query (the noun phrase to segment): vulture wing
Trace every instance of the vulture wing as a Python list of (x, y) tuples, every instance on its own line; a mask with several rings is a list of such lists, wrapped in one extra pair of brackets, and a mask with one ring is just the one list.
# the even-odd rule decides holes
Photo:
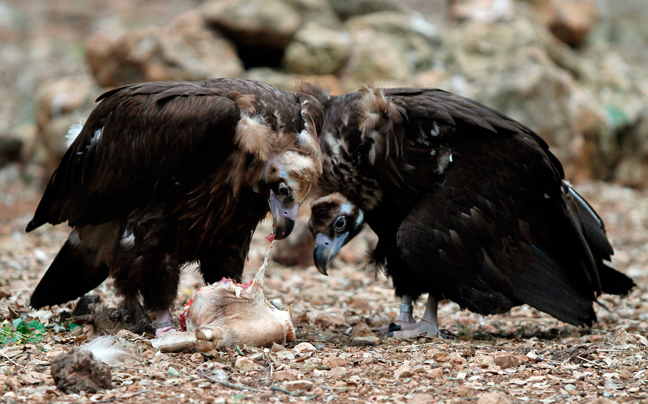
[(438, 90), (394, 90), (385, 91), (386, 108), (376, 125), (367, 124), (363, 134), (372, 144), (367, 157), (386, 195), (398, 195), (392, 202), (401, 206), (409, 213), (398, 229), (397, 244), (404, 263), (413, 271), (414, 279), (429, 278), (429, 284), (444, 284), (445, 296), (472, 310), (484, 314), (503, 312), (520, 303), (526, 303), (571, 324), (590, 324), (595, 318), (591, 303), (601, 291), (597, 261), (608, 257), (612, 253), (601, 226), (598, 233), (587, 232), (584, 227), (593, 225), (591, 215), (584, 224), (578, 212), (583, 206), (580, 202), (572, 209), (567, 205), (566, 196), (571, 188), (563, 180), (563, 170), (557, 159), (549, 152), (547, 144), (526, 127), (476, 102)]
[(27, 231), (31, 231), (45, 223), (57, 224), (66, 221), (72, 226), (97, 225), (123, 216), (134, 208), (152, 201), (161, 201), (182, 194), (200, 180), (217, 169), (237, 147), (236, 128), (244, 109), (253, 112), (263, 102), (266, 108), (260, 113), (275, 126), (271, 111), (282, 103), (294, 102), (288, 94), (257, 82), (233, 79), (220, 79), (204, 82), (155, 82), (130, 85), (106, 93), (99, 97), (100, 104), (96, 107), (63, 158), (57, 170), (52, 177)]

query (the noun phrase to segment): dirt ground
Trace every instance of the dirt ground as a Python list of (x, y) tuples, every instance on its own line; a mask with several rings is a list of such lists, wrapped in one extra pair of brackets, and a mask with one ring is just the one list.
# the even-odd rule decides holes
[[(604, 217), (616, 252), (614, 265), (634, 278), (639, 286), (626, 298), (603, 296), (601, 300), (610, 309), (596, 308), (600, 322), (590, 329), (569, 326), (524, 305), (505, 315), (482, 317), (459, 309), (457, 305), (446, 301), (440, 308), (441, 327), (446, 330), (447, 337), (404, 341), (355, 335), (351, 329), (359, 324), (384, 325), (396, 317), (399, 305), (388, 280), (357, 264), (338, 263), (325, 278), (313, 268), (290, 268), (271, 263), (266, 280), (266, 295), (277, 305), (290, 308), (297, 330), (297, 339), (284, 347), (268, 349), (247, 347), (204, 353), (156, 353), (149, 343), (150, 337), (120, 332), (120, 339), (134, 349), (135, 357), (128, 365), (112, 367), (112, 389), (95, 393), (65, 394), (56, 388), (49, 369), (52, 358), (95, 337), (90, 324), (67, 331), (64, 313), (73, 310), (73, 303), (35, 312), (27, 306), (29, 295), (68, 234), (66, 226), (44, 227), (28, 235), (23, 232), (40, 197), (41, 185), (36, 179), (43, 175), (39, 167), (11, 165), (0, 170), (0, 316), (11, 321), (18, 315), (29, 321), (37, 319), (48, 328), (41, 343), (8, 343), (0, 348), (0, 401), (5, 403), (42, 402), (81, 403), (171, 402), (182, 403), (310, 402), (427, 403), (624, 402), (648, 402), (648, 283), (648, 194), (604, 183), (581, 184), (578, 189)], [(250, 279), (260, 264), (267, 247), (267, 225), (262, 225), (256, 235), (243, 278)], [(181, 293), (176, 302), (176, 319), (185, 301), (201, 283), (190, 268), (184, 271)], [(117, 305), (111, 286), (104, 284), (96, 291), (107, 305)], [(347, 261), (362, 260), (363, 253), (347, 245)], [(424, 302), (418, 302), (414, 316), (421, 316)], [(362, 239), (354, 246), (361, 249)]]

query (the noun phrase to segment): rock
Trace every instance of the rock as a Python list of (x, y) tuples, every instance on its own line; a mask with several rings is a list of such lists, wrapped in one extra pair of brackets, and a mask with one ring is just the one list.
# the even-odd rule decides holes
[(332, 368), (326, 373), (327, 377), (335, 379), (342, 379), (346, 377), (349, 373), (349, 370), (344, 367), (336, 367)]
[(255, 366), (254, 362), (248, 358), (244, 357), (238, 357), (234, 365), (235, 368), (242, 371), (249, 371), (254, 370)]
[(316, 326), (324, 330), (328, 329), (332, 329), (341, 328), (347, 325), (346, 321), (343, 317), (336, 315), (325, 313), (320, 313), (315, 317), (314, 322)]
[(94, 360), (91, 353), (83, 349), (77, 347), (71, 349), (68, 353), (60, 354), (53, 359), (51, 366), (51, 373), (57, 388), (66, 393), (78, 393), (82, 391), (89, 393), (94, 393), (100, 390), (112, 388), (112, 382), (110, 366)]
[(439, 37), (435, 26), (420, 16), (390, 12), (383, 12), (370, 14), (348, 20), (344, 26), (351, 36), (352, 40), (352, 54), (341, 74), (360, 83), (372, 82), (378, 80), (386, 80), (402, 84), (410, 84), (411, 78), (415, 72), (428, 69), (432, 66)]
[(18, 137), (13, 136), (8, 134), (0, 134), (0, 167), (1, 167), (10, 162), (20, 161), (21, 155), (21, 151), (23, 147), (23, 140)]
[(66, 141), (66, 135), (71, 125), (77, 123), (85, 121), (96, 104), (94, 100), (101, 94), (101, 90), (94, 84), (92, 78), (88, 75), (80, 75), (66, 78), (46, 84), (40, 88), (36, 97), (36, 139), (43, 147), (44, 153), (43, 160), (48, 172), (53, 171), (67, 150)]
[(213, 0), (203, 3), (202, 12), (205, 18), (210, 25), (220, 30), (238, 45), (271, 49), (284, 49), (290, 42), (302, 23), (301, 15), (291, 6), (280, 0)]
[(508, 21), (512, 19), (514, 14), (514, 4), (512, 0), (450, 0), (450, 10), (449, 14), (451, 19), (462, 21), (468, 20), (480, 23), (492, 23), (498, 21)]
[(301, 391), (309, 391), (314, 387), (314, 383), (310, 381), (306, 380), (298, 380), (296, 381), (290, 381), (286, 382), (283, 384), (283, 388), (287, 390), (292, 392)]
[(443, 372), (441, 368), (433, 368), (427, 372), (429, 378), (432, 379), (438, 379), (443, 377)]
[(292, 71), (299, 74), (311, 74), (322, 75), (335, 73), (344, 66), (349, 57), (350, 53), (351, 37), (344, 31), (325, 27), (316, 23), (307, 23), (299, 30), (286, 50), (283, 62), (286, 67)]
[(296, 237), (289, 237), (273, 245), (273, 249), (270, 255), (270, 259), (275, 262), (285, 266), (296, 266), (307, 267), (313, 265), (313, 256), (314, 240), (308, 227), (308, 219), (303, 217), (298, 216), (295, 222), (295, 226), (292, 233)]
[(293, 350), (295, 352), (301, 354), (308, 352), (317, 352), (317, 349), (310, 343), (306, 342), (302, 342), (294, 347)]
[(334, 28), (340, 26), (340, 20), (328, 0), (284, 0), (284, 2), (292, 7), (301, 17), (303, 22), (314, 22), (323, 26)]
[(330, 3), (333, 9), (342, 20), (345, 20), (357, 16), (384, 11), (401, 12), (405, 12), (406, 9), (402, 2), (395, 0), (355, 0), (351, 1), (347, 0), (329, 0)]
[(637, 119), (624, 131), (620, 137), (622, 144), (620, 152), (623, 158), (615, 169), (614, 176), (615, 180), (621, 184), (628, 186), (639, 188), (648, 188), (648, 108), (645, 108), (639, 115)]
[(327, 357), (322, 360), (322, 364), (323, 366), (327, 366), (331, 368), (340, 367), (344, 367), (348, 365), (348, 363), (346, 359), (339, 357)]
[(199, 80), (217, 77), (234, 77), (242, 74), (243, 66), (232, 43), (210, 30), (199, 12), (190, 12), (180, 16), (164, 27), (130, 32), (116, 37), (104, 32), (97, 33), (90, 37), (86, 43), (87, 53), (87, 61), (96, 80), (102, 86), (116, 86), (143, 81), (180, 80)]
[(353, 327), (351, 334), (351, 338), (362, 337), (375, 336), (375, 335), (367, 324), (363, 322), (359, 323)]
[(402, 365), (394, 372), (394, 377), (397, 379), (405, 378), (407, 377), (411, 377), (413, 374), (412, 367), (408, 364), (406, 363)]
[(554, 36), (572, 47), (577, 48), (584, 46), (590, 33), (600, 20), (599, 10), (595, 0), (527, 0), (533, 7), (535, 14), (543, 24), (547, 26)]
[(425, 404), (434, 403), (438, 401), (438, 399), (435, 395), (431, 394), (423, 393), (418, 393), (420, 394), (416, 394), (411, 398), (407, 401), (407, 404)]
[(622, 379), (627, 380), (631, 379), (633, 378), (633, 374), (629, 371), (626, 369), (622, 369), (619, 373), (619, 375)]
[(486, 393), (480, 396), (476, 404), (511, 404), (510, 400), (508, 400), (504, 394), (496, 392)]
[(496, 365), (503, 369), (515, 367), (521, 364), (519, 359), (514, 355), (507, 353), (501, 353), (493, 355), (493, 360)]
[(299, 379), (301, 379), (302, 375), (297, 371), (293, 369), (284, 369), (286, 370), (281, 370), (273, 372), (273, 379), (280, 382), (287, 381), (295, 381)]
[(532, 129), (548, 142), (554, 152), (565, 167), (570, 180), (577, 181), (589, 178), (604, 178), (609, 175), (615, 160), (615, 142), (613, 133), (607, 123), (604, 110), (591, 92), (575, 79), (572, 73), (560, 67), (553, 58), (573, 52), (528, 20), (517, 18), (507, 24), (478, 24), (466, 23), (452, 31), (446, 38), (448, 72), (463, 75), (462, 86), (449, 89), (476, 100), (521, 122)]

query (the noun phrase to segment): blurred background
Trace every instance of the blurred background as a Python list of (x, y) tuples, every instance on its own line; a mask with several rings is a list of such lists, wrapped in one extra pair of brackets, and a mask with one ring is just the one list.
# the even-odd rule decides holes
[(569, 179), (577, 183), (592, 178), (643, 189), (648, 183), (648, 8), (643, 0), (165, 0), (0, 0), (0, 166), (12, 161), (38, 164), (48, 178), (64, 151), (64, 136), (70, 125), (86, 117), (94, 105), (94, 99), (106, 89), (133, 82), (156, 80), (195, 80), (226, 76), (254, 78), (288, 90), (301, 81), (317, 82), (335, 94), (355, 90), (364, 83), (377, 83), (386, 86), (425, 86), (445, 89), (477, 100), (528, 125), (548, 141), (566, 167)]
[[(568, 179), (576, 184), (599, 184), (585, 189), (586, 194), (602, 196), (594, 200), (613, 233), (631, 235), (635, 246), (647, 239), (648, 212), (642, 200), (648, 186), (648, 12), (645, 0), (175, 0), (0, 0), (0, 219), (0, 233), (9, 236), (2, 251), (11, 251), (24, 240), (23, 225), (29, 220), (45, 184), (65, 151), (65, 135), (70, 125), (86, 118), (94, 106), (94, 101), (104, 90), (133, 82), (159, 80), (198, 80), (224, 76), (252, 78), (289, 90), (304, 81), (318, 83), (335, 94), (356, 90), (363, 84), (436, 87), (473, 98), (528, 125), (546, 139), (565, 166)], [(278, 246), (273, 256), (280, 264), (312, 266), (310, 237), (307, 230), (308, 209), (304, 209), (294, 236)], [(364, 262), (364, 249), (347, 248), (339, 256), (346, 263)], [(605, 209), (621, 197), (613, 210), (626, 215), (618, 220)], [(41, 261), (52, 258), (48, 250)], [(67, 230), (61, 227), (60, 238)]]

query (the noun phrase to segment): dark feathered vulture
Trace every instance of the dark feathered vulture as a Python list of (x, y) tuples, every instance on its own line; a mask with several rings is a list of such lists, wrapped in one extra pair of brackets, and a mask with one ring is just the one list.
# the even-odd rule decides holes
[(118, 291), (129, 304), (141, 297), (145, 308), (157, 313), (157, 328), (161, 333), (171, 329), (168, 309), (176, 296), (181, 265), (196, 260), (206, 282), (213, 283), (224, 277), (240, 280), (253, 231), (270, 209), (277, 240), (286, 237), (292, 230), (298, 207), (321, 171), (321, 156), (317, 136), (322, 124), (322, 108), (315, 98), (307, 94), (286, 92), (259, 82), (237, 79), (216, 79), (202, 82), (155, 82), (129, 85), (104, 93), (85, 124), (71, 129), (71, 138), (78, 134), (51, 178), (27, 232), (47, 223), (55, 224), (66, 222), (74, 229), (32, 295), (31, 304), (34, 308), (62, 303), (83, 295), (111, 276)]
[[(606, 264), (613, 252), (600, 217), (564, 178), (563, 168), (542, 139), (527, 127), (493, 110), (468, 99), (439, 90), (427, 89), (365, 89), (333, 98), (313, 90), (325, 107), (324, 125), (320, 139), (325, 169), (319, 185), (329, 195), (313, 203), (311, 229), (316, 239), (314, 258), (318, 268), (323, 274), (334, 255), (366, 222), (380, 238), (372, 257), (393, 280), (396, 294), (404, 299), (394, 336), (405, 337), (438, 332), (436, 310), (439, 299), (447, 298), (474, 312), (484, 314), (503, 313), (518, 305), (527, 304), (570, 324), (589, 325), (597, 319), (592, 305), (601, 292), (624, 295), (635, 285), (631, 279)], [(411, 300), (429, 292), (426, 312), (419, 324), (413, 321)]]

